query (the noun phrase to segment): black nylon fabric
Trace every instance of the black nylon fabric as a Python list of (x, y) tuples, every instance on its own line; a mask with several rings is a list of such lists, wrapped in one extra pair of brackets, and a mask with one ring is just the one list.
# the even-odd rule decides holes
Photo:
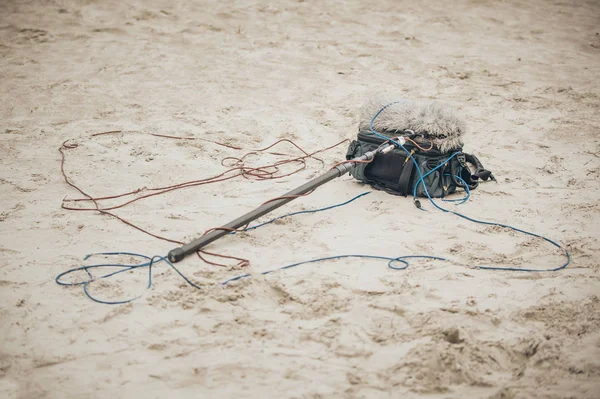
[[(405, 196), (413, 195), (415, 185), (419, 179), (419, 175), (414, 167), (410, 158), (402, 148), (396, 148), (387, 154), (378, 154), (370, 164), (359, 163), (349, 172), (354, 178), (375, 188), (392, 194)], [(436, 198), (442, 198), (455, 192), (457, 188), (461, 188), (465, 185), (455, 176), (460, 176), (472, 190), (478, 186), (478, 177), (471, 174), (466, 164), (466, 156), (473, 157), (463, 153), (461, 148), (447, 153), (442, 153), (435, 148), (426, 152), (407, 142), (404, 147), (411, 152), (424, 176), (446, 160), (455, 152), (461, 153), (425, 178), (424, 182), (431, 197)], [(360, 131), (357, 140), (352, 141), (348, 148), (346, 156), (348, 160), (360, 156), (369, 151), (375, 150), (384, 140), (368, 131)], [(422, 183), (418, 185), (416, 192), (417, 197), (427, 197)], [(389, 137), (396, 137), (403, 132), (393, 132)]]

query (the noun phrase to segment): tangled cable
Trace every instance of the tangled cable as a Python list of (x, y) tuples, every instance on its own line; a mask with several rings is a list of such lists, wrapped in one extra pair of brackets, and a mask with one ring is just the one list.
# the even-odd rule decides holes
[[(241, 157), (225, 157), (220, 164), (229, 168), (224, 172), (208, 178), (186, 182), (164, 187), (146, 188), (151, 193), (142, 195), (112, 207), (100, 207), (100, 201), (134, 196), (144, 190), (140, 189), (124, 193), (101, 197), (92, 197), (72, 182), (65, 171), (65, 151), (76, 148), (78, 144), (70, 144), (68, 139), (59, 149), (61, 156), (61, 172), (66, 183), (75, 189), (85, 197), (63, 201), (62, 207), (67, 210), (80, 211), (94, 211), (108, 215), (130, 226), (155, 238), (182, 245), (182, 242), (154, 234), (122, 218), (111, 211), (149, 197), (165, 194), (175, 190), (223, 181), (239, 177), (267, 180), (283, 178), (297, 173), (306, 168), (306, 160), (310, 158), (324, 162), (313, 155), (335, 148), (349, 140), (344, 140), (336, 144), (314, 152), (308, 153), (290, 140), (282, 139), (265, 148), (248, 152)], [(83, 266), (70, 269), (58, 275), (55, 280), (58, 284), (66, 286), (82, 286), (85, 293), (93, 301), (104, 304), (125, 304), (142, 296), (116, 301), (109, 301), (96, 298), (89, 291), (89, 286), (92, 282), (109, 278), (121, 273), (148, 267), (148, 281), (146, 289), (150, 289), (152, 285), (152, 267), (158, 263), (163, 261), (191, 286), (198, 289), (202, 288), (190, 280), (164, 256), (150, 256), (127, 252), (109, 252), (88, 255), (84, 259), (100, 255), (108, 256), (127, 255), (142, 258), (143, 262), (139, 264), (126, 264), (108, 263)], [(566, 268), (571, 262), (571, 254), (558, 243), (546, 237), (502, 223), (482, 221), (442, 207), (435, 202), (428, 192), (424, 179), (458, 154), (454, 153), (424, 176), (413, 156), (401, 143), (377, 132), (373, 128), (374, 121), (384, 110), (399, 102), (393, 102), (381, 108), (371, 120), (370, 129), (372, 133), (404, 150), (416, 168), (419, 178), (414, 188), (413, 199), (418, 208), (424, 211), (416, 195), (417, 187), (422, 184), (426, 196), (435, 208), (444, 212), (453, 214), (474, 223), (501, 227), (527, 235), (542, 239), (563, 251), (566, 258), (565, 264), (555, 268), (542, 269), (484, 266), (475, 266), (480, 269), (489, 270), (531, 272), (551, 272)], [(404, 270), (410, 265), (407, 259), (430, 259), (444, 261), (449, 259), (428, 255), (413, 255), (394, 257), (358, 254), (346, 254), (318, 258), (299, 262), (259, 273), (264, 275), (306, 264), (336, 259), (358, 258), (387, 260), (389, 269)], [(286, 141), (304, 154), (298, 157), (276, 152), (268, 152), (272, 154), (292, 157), (272, 164), (257, 167), (246, 167), (243, 161), (249, 156), (264, 152)], [(241, 231), (250, 231), (262, 227), (282, 218), (303, 214), (320, 212), (346, 205), (367, 194), (367, 191), (341, 203), (317, 209), (290, 213), (253, 226), (246, 226), (237, 230), (227, 229), (231, 235)], [(249, 261), (242, 258), (199, 250), (197, 255), (208, 264), (225, 266), (208, 260), (201, 255), (206, 254), (240, 261), (237, 266), (247, 266)], [(183, 140), (203, 140), (232, 149), (241, 150), (241, 148), (204, 139), (152, 134), (152, 136)], [(73, 273), (83, 271), (87, 274), (88, 279), (76, 282), (64, 282), (62, 278)], [(460, 204), (465, 203), (470, 197), (468, 186), (460, 176), (454, 176), (464, 183), (465, 197), (445, 201)], [(279, 166), (298, 162), (299, 167), (291, 172), (279, 174)], [(64, 205), (70, 202), (91, 202), (95, 207), (81, 208)], [(90, 270), (100, 269), (113, 268), (119, 269), (100, 276), (94, 276)], [(247, 273), (222, 281), (222, 286), (253, 275)], [(91, 136), (121, 133), (119, 130), (95, 134)], [(219, 229), (226, 229), (221, 226), (207, 230), (204, 234)], [(337, 163), (334, 167), (340, 164), (357, 161), (350, 160)], [(419, 148), (424, 151), (429, 151), (433, 146), (433, 141), (428, 149)], [(229, 166), (224, 164), (233, 161)]]
[[(479, 220), (442, 207), (436, 203), (430, 195), (424, 182), (426, 177), (444, 165), (453, 158), (459, 154), (458, 152), (453, 153), (450, 157), (443, 161), (437, 166), (424, 175), (422, 173), (412, 153), (405, 148), (399, 141), (390, 138), (374, 130), (373, 125), (377, 117), (386, 109), (396, 104), (400, 103), (400, 101), (395, 101), (384, 106), (374, 115), (370, 122), (370, 131), (379, 137), (393, 143), (404, 151), (412, 161), (419, 175), (419, 179), (415, 185), (413, 193), (413, 200), (420, 210), (424, 210), (416, 197), (417, 187), (422, 184), (426, 195), (428, 199), (434, 207), (446, 213), (450, 213), (472, 222), (485, 225), (496, 226), (512, 230), (527, 235), (542, 239), (563, 251), (567, 261), (562, 265), (555, 268), (547, 269), (516, 268), (508, 267), (477, 266), (478, 269), (530, 272), (548, 272), (557, 271), (565, 268), (571, 263), (571, 256), (568, 250), (556, 242), (544, 236), (521, 229), (505, 224)], [(468, 199), (470, 195), (467, 184), (463, 181), (464, 187), (466, 187), (467, 196), (463, 199), (462, 203)], [(460, 179), (459, 175), (455, 177)]]
[[(97, 298), (89, 292), (89, 285), (95, 281), (107, 279), (118, 274), (142, 268), (148, 268), (148, 281), (146, 289), (152, 288), (152, 267), (158, 263), (165, 262), (189, 285), (200, 290), (201, 287), (194, 283), (169, 261), (167, 257), (157, 256), (152, 257), (140, 254), (128, 252), (107, 252), (90, 254), (85, 257), (84, 261), (95, 256), (115, 256), (124, 255), (142, 258), (144, 262), (138, 264), (106, 263), (82, 266), (70, 269), (58, 275), (55, 280), (57, 284), (65, 286), (82, 286), (87, 297), (98, 303), (115, 305), (131, 302), (141, 297), (141, 295), (128, 299), (116, 301), (109, 301)], [(299, 211), (283, 215), (262, 223), (236, 231), (229, 232), (233, 234), (239, 231), (251, 231), (269, 224), (281, 219), (293, 216), (316, 213), (326, 211), (346, 205), (370, 193), (371, 192), (364, 192), (344, 202), (312, 210)], [(399, 270), (408, 267), (408, 263), (403, 259), (408, 257), (392, 258), (363, 255), (351, 255), (353, 257), (362, 257), (384, 259), (390, 260), (388, 267)], [(84, 280), (75, 282), (64, 282), (62, 278), (77, 272), (83, 271), (87, 274), (88, 278)], [(99, 276), (94, 276), (90, 270), (102, 269), (119, 269)], [(322, 260), (331, 259), (337, 257), (330, 257), (289, 265), (283, 268), (289, 268), (302, 264), (316, 262)], [(222, 283), (224, 285), (231, 281), (237, 280), (241, 278), (249, 276), (249, 274), (235, 277)], [(405, 266), (403, 267), (392, 266), (393, 261), (402, 262)], [(345, 255), (336, 258), (350, 257), (350, 255)], [(262, 274), (270, 273), (269, 271)]]
[[(64, 210), (98, 212), (116, 219), (125, 224), (155, 238), (183, 246), (183, 242), (153, 233), (117, 215), (113, 211), (144, 199), (169, 193), (178, 190), (225, 181), (239, 177), (260, 180), (273, 180), (291, 176), (305, 169), (308, 159), (314, 159), (324, 164), (323, 160), (315, 156), (316, 155), (333, 149), (348, 141), (347, 139), (313, 152), (309, 153), (292, 141), (287, 139), (280, 139), (264, 148), (250, 151), (238, 158), (230, 156), (222, 159), (220, 164), (229, 168), (222, 173), (206, 178), (188, 181), (167, 186), (138, 189), (122, 193), (105, 196), (93, 197), (71, 181), (65, 169), (66, 157), (66, 151), (77, 148), (79, 144), (73, 144), (68, 140), (64, 141), (59, 149), (61, 156), (61, 172), (65, 182), (80, 193), (85, 198), (64, 199), (61, 205)], [(256, 155), (262, 153), (288, 157), (273, 163), (256, 167), (249, 167), (244, 165), (244, 160), (252, 155)], [(220, 258), (236, 260), (238, 268), (249, 265), (249, 260), (234, 256), (215, 253), (200, 249), (197, 254), (204, 262), (217, 266), (226, 266), (228, 265), (207, 260), (204, 254)], [(157, 134), (147, 134), (151, 136), (179, 140), (199, 140), (236, 150), (243, 150), (243, 148), (202, 138), (177, 136)], [(302, 155), (292, 155), (280, 152), (268, 151), (277, 146), (286, 143), (291, 145), (302, 153)], [(104, 201), (126, 198), (137, 196), (117, 205), (105, 207), (100, 204)], [(281, 173), (281, 167), (289, 164), (298, 164), (299, 166), (290, 172)], [(118, 130), (92, 134), (90, 137), (118, 134), (125, 134)], [(66, 204), (81, 203), (92, 203), (94, 207), (77, 207)], [(206, 234), (216, 229), (225, 229), (221, 227), (215, 227), (203, 232)], [(235, 161), (227, 167), (225, 164), (231, 161)], [(136, 196), (143, 192), (149, 193)]]

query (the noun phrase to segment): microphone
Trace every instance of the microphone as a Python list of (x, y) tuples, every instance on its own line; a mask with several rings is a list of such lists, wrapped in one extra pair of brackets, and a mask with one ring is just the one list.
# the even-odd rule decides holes
[(394, 103), (382, 111), (373, 122), (373, 129), (379, 133), (390, 136), (396, 133), (409, 130), (418, 135), (422, 135), (433, 140), (433, 144), (443, 152), (461, 149), (463, 145), (462, 136), (467, 130), (466, 122), (458, 116), (455, 109), (447, 105), (432, 101), (404, 99), (392, 93), (380, 93), (368, 97), (361, 108), (360, 113), (359, 130), (364, 131), (370, 131), (370, 123), (374, 116), (384, 107), (389, 104)]

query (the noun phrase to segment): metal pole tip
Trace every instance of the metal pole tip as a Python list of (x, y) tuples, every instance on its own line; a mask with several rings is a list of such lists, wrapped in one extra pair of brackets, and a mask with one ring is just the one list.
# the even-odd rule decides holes
[(182, 260), (185, 256), (184, 252), (182, 248), (175, 248), (168, 253), (168, 258), (172, 263), (176, 263)]

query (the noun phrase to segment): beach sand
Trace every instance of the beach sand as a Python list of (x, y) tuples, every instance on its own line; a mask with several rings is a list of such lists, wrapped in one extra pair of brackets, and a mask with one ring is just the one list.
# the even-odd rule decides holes
[[(600, 391), (600, 137), (600, 4), (596, 1), (424, 1), (256, 1), (27, 1), (5, 0), (0, 3), (0, 388), (1, 398), (265, 398), (600, 398)], [(142, 296), (125, 305), (101, 305), (87, 298), (81, 288), (56, 285), (57, 274), (85, 264), (131, 262), (132, 256), (82, 258), (91, 253), (117, 251), (163, 256), (177, 244), (158, 240), (107, 215), (61, 209), (62, 200), (82, 197), (62, 177), (60, 146), (66, 140), (64, 172), (84, 191), (96, 197), (181, 183), (223, 173), (221, 161), (289, 138), (309, 153), (356, 136), (360, 106), (367, 95), (388, 90), (410, 99), (434, 99), (455, 107), (468, 124), (465, 151), (476, 154), (499, 181), (482, 183), (463, 206), (443, 205), (472, 217), (511, 225), (552, 238), (570, 251), (573, 262), (564, 270), (540, 273), (481, 270), (477, 266), (554, 269), (566, 262), (563, 253), (544, 240), (470, 222), (423, 203), (427, 213), (414, 208), (411, 198), (387, 195), (344, 176), (274, 212), (271, 216), (335, 205), (366, 191), (372, 192), (344, 206), (324, 212), (293, 216), (250, 232), (225, 237), (206, 249), (249, 259), (247, 268), (210, 266), (193, 255), (176, 266), (201, 288), (192, 288), (163, 262), (154, 265), (153, 287), (145, 292), (147, 268), (90, 283), (89, 292), (108, 301)], [(186, 242), (319, 175), (346, 156), (347, 142), (306, 162), (306, 169), (276, 181), (239, 177), (140, 200), (113, 213), (155, 234)], [(391, 270), (383, 260), (342, 259), (310, 264), (262, 276), (261, 272), (303, 260), (353, 253), (387, 256), (424, 255), (445, 257), (452, 261), (413, 260), (406, 270)], [(283, 158), (261, 152), (247, 158), (247, 165), (263, 165)], [(284, 142), (273, 150), (301, 156), (298, 149)], [(254, 276), (222, 286), (220, 282), (245, 272)], [(204, 139), (177, 140), (152, 134)]]

